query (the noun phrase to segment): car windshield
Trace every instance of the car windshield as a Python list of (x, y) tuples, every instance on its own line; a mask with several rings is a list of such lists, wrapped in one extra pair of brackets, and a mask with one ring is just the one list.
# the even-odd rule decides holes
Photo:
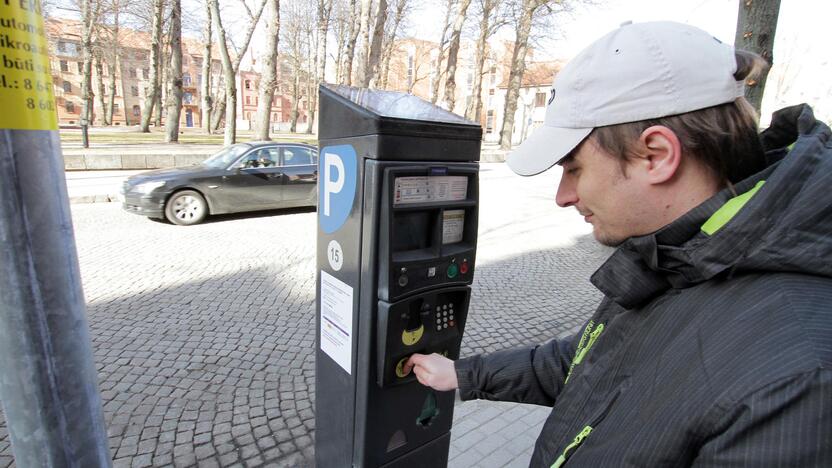
[(250, 145), (244, 144), (237, 144), (226, 147), (206, 160), (202, 164), (209, 167), (216, 168), (224, 168), (233, 162), (246, 151), (250, 149)]

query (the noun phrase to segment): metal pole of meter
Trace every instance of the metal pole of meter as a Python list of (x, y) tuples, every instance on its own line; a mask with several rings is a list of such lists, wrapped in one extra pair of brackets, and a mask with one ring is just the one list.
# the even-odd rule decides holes
[(47, 46), (39, 2), (0, 2), (0, 12), (7, 23), (2, 26), (8, 38), (16, 44), (16, 50), (4, 49), (0, 63), (0, 148), (0, 396), (16, 465), (22, 467), (111, 467), (111, 460), (88, 327), (67, 194)]

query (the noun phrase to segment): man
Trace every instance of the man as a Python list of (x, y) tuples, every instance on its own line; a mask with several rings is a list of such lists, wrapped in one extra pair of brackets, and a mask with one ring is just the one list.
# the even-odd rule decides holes
[(584, 50), (559, 73), (552, 90), (544, 125), (509, 158), (508, 165), (521, 175), (533, 175), (560, 163), (564, 170), (555, 199), (560, 206), (574, 206), (592, 226), (597, 241), (618, 248), (590, 279), (606, 296), (581, 333), (571, 339), (452, 361), (437, 355), (414, 355), (408, 363), (422, 383), (441, 391), (459, 388), (461, 397), (522, 402), (554, 407), (536, 443), (530, 465), (677, 467), (684, 466), (832, 466), (832, 189), (832, 146), (830, 128), (815, 120), (807, 105), (777, 112), (769, 129), (758, 138), (753, 114), (742, 96), (742, 86), (755, 60), (689, 25), (659, 22), (623, 25)]

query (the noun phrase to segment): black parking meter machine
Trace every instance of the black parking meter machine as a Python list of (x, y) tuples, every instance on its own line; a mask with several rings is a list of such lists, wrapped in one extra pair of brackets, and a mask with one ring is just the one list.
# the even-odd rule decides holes
[(316, 465), (320, 467), (414, 467), (447, 465), (455, 392), (438, 392), (419, 384), (413, 374), (404, 375), (403, 364), (413, 353), (439, 353), (457, 359), (466, 320), (475, 265), (478, 217), (478, 165), (482, 127), (414, 96), (404, 93), (325, 85), (320, 87), (318, 236), (317, 241)]

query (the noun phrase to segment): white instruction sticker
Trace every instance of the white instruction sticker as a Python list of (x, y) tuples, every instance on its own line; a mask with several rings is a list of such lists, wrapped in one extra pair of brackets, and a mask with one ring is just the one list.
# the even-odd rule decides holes
[(320, 297), (321, 307), (320, 332), (320, 348), (345, 370), (349, 375), (351, 373), (352, 330), (353, 318), (353, 288), (322, 270), (320, 283), (321, 291)]
[(417, 176), (415, 177), (399, 177), (395, 179), (394, 192), (394, 205), (416, 203), (420, 203), (440, 201), (453, 201), (464, 200), (467, 195), (468, 176)]
[(463, 237), (464, 222), (465, 210), (448, 210), (443, 212), (443, 244), (450, 244), (462, 241)]

